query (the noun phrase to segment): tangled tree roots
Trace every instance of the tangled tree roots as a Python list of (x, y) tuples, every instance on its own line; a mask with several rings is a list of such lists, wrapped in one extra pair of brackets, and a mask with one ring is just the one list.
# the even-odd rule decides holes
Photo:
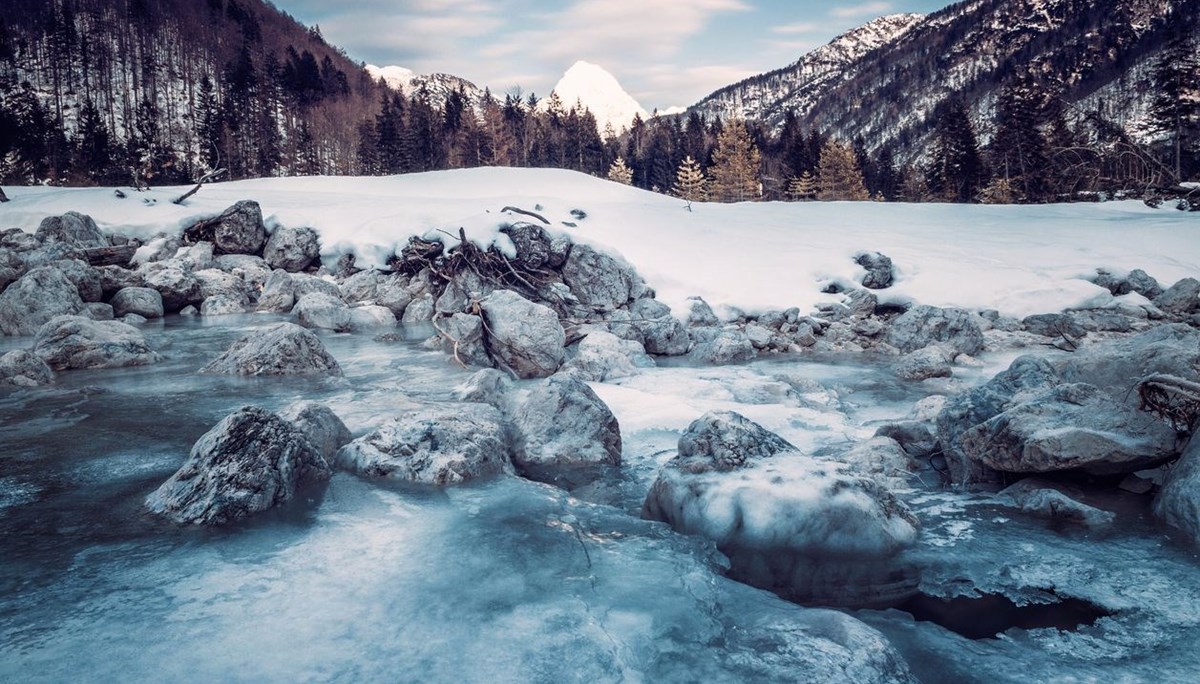
[(1192, 433), (1200, 423), (1200, 383), (1165, 374), (1156, 374), (1143, 379), (1137, 386), (1140, 402), (1139, 408), (1166, 419), (1178, 431)]

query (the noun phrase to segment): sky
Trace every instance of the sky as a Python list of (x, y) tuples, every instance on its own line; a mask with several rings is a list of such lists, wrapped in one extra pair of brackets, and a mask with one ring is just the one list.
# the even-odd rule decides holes
[(824, 2), (810, 0), (370, 0), (342, 3), (325, 0), (275, 0), (275, 5), (308, 25), (318, 25), (329, 43), (344, 48), (352, 59), (380, 66), (399, 65), (421, 74), (439, 72), (454, 74), (497, 92), (548, 95), (561, 75), (578, 59), (604, 66), (648, 110), (691, 105), (716, 89), (758, 73), (785, 66), (845, 31), (886, 14), (935, 11), (951, 0), (859, 0)]

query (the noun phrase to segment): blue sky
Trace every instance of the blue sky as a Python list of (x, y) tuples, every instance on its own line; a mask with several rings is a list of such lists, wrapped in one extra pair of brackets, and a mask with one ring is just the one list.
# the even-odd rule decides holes
[(806, 0), (530, 0), (361, 0), (341, 6), (330, 0), (275, 0), (275, 4), (308, 25), (318, 24), (328, 41), (344, 48), (352, 58), (377, 65), (401, 65), (419, 73), (442, 72), (455, 74), (502, 93), (518, 87), (525, 93), (548, 94), (561, 74), (578, 59), (595, 62), (614, 74), (626, 89), (648, 109), (692, 104), (715, 89), (756, 73), (784, 66), (837, 35), (881, 15), (903, 12), (930, 12), (946, 5), (950, 0), (869, 0), (825, 2)]

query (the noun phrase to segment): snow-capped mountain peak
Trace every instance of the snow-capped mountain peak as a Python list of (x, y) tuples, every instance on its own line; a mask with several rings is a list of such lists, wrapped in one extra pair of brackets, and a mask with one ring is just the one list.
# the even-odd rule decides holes
[[(617, 133), (627, 128), (636, 115), (647, 118), (648, 114), (644, 108), (622, 88), (616, 78), (602, 67), (585, 61), (577, 61), (562, 77), (552, 91), (568, 109), (578, 102), (588, 109), (595, 117), (602, 132), (609, 123)], [(542, 105), (547, 106), (547, 100), (543, 100)]]
[(382, 79), (391, 89), (402, 89), (407, 91), (409, 87), (416, 75), (413, 71), (404, 67), (394, 65), (381, 67), (370, 64), (366, 64), (365, 69), (375, 80)]

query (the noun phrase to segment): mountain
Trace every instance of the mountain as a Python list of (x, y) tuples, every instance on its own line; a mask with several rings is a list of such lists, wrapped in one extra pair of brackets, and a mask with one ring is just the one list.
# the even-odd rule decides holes
[(887, 145), (895, 147), (899, 158), (911, 159), (924, 151), (938, 106), (953, 98), (964, 102), (984, 141), (991, 135), (998, 92), (1022, 75), (1029, 75), (1055, 100), (1065, 104), (1068, 118), (1077, 121), (1096, 109), (1135, 136), (1146, 136), (1144, 116), (1151, 98), (1150, 67), (1160, 54), (1174, 25), (1196, 26), (1200, 5), (1194, 0), (966, 0), (926, 16), (910, 15), (887, 16), (846, 34), (807, 55), (789, 67), (750, 78), (715, 92), (691, 108), (693, 112), (754, 120), (778, 129), (790, 112), (805, 126), (845, 140), (861, 139), (869, 150)]
[(366, 64), (365, 71), (377, 80), (382, 79), (389, 88), (402, 92), (407, 96), (423, 93), (427, 95), (432, 102), (442, 103), (451, 92), (462, 92), (473, 106), (478, 107), (483, 97), (483, 90), (470, 81), (450, 74), (438, 73), (420, 75), (407, 68), (399, 66), (390, 66), (382, 67)]
[[(628, 128), (636, 115), (645, 120), (649, 116), (645, 109), (623, 89), (615, 77), (600, 66), (584, 61), (578, 61), (561, 77), (551, 93), (557, 96), (566, 110), (579, 103), (594, 114), (601, 132), (611, 125), (614, 131), (619, 133)], [(542, 101), (542, 107), (549, 106), (548, 98)]]

